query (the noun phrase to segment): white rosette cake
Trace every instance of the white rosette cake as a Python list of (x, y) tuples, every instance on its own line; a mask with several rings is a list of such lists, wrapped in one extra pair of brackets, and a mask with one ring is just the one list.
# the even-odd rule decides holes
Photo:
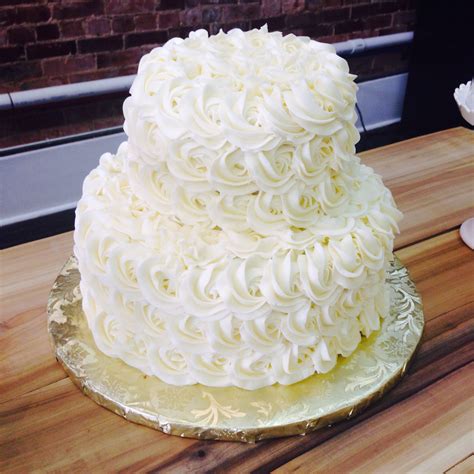
[(83, 196), (77, 207), (75, 253), (79, 263), (84, 310), (98, 349), (170, 384), (181, 385), (199, 383), (211, 386), (236, 386), (251, 390), (276, 383), (291, 384), (332, 369), (340, 356), (349, 356), (365, 336), (378, 329), (389, 308), (386, 272), (392, 253), (394, 235), (401, 215), (380, 178), (354, 155), (359, 135), (354, 125), (356, 85), (345, 61), (336, 55), (333, 47), (302, 37), (270, 33), (265, 28), (244, 32), (238, 29), (212, 36), (198, 30), (184, 40), (176, 38), (143, 57), (124, 110), (128, 142), (121, 145), (115, 155), (105, 154), (84, 182)]

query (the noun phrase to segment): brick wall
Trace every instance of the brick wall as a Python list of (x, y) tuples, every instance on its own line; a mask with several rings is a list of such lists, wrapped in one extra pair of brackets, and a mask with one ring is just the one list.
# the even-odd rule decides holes
[[(48, 1), (7, 0), (0, 3), (0, 92), (8, 92), (131, 74), (135, 72), (139, 58), (149, 50), (175, 36), (186, 36), (192, 29), (205, 28), (211, 33), (238, 27), (246, 29), (268, 24), (269, 29), (309, 36), (327, 42), (343, 41), (353, 37), (367, 37), (411, 30), (415, 19), (414, 0), (177, 0), (70, 0)], [(121, 123), (122, 119), (116, 103), (109, 98), (102, 104), (94, 102), (92, 110), (100, 109), (93, 117), (84, 119), (79, 109), (55, 111), (55, 117), (49, 120), (35, 120), (35, 112), (22, 112), (10, 117), (7, 124), (0, 122), (0, 146), (4, 146), (67, 134)], [(364, 77), (398, 72), (406, 67), (406, 51), (401, 50), (380, 55), (351, 59), (351, 69)], [(35, 124), (35, 129), (27, 129), (26, 124)], [(124, 99), (117, 98), (117, 104)]]

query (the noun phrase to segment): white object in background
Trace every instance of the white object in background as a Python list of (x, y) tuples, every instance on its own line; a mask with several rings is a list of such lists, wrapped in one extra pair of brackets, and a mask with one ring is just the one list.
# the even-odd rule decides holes
[(460, 228), (460, 235), (465, 244), (471, 248), (473, 251), (474, 249), (474, 218), (471, 218), (465, 221), (464, 221)]
[(457, 88), (455, 89), (454, 96), (460, 110), (462, 116), (470, 125), (474, 126), (474, 81), (470, 81), (466, 84), (462, 84)]

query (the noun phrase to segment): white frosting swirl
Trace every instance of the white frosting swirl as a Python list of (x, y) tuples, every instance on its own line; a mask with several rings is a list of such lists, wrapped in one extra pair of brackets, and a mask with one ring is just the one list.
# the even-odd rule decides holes
[(165, 215), (172, 214), (173, 210), (171, 198), (175, 184), (172, 177), (169, 172), (166, 164), (157, 165), (153, 167), (133, 161), (130, 161), (128, 165), (128, 174), (131, 185), (135, 193), (148, 203), (149, 206)]
[(153, 257), (142, 261), (137, 270), (137, 281), (143, 295), (147, 302), (171, 314), (182, 312), (182, 305), (179, 298), (177, 285), (176, 272), (169, 268), (161, 258)]
[(284, 317), (282, 318), (281, 331), (286, 339), (295, 345), (308, 346), (314, 345), (318, 339), (318, 335), (316, 317), (316, 311), (309, 302), (297, 310), (289, 313)]
[(177, 385), (187, 385), (196, 383), (196, 379), (189, 372), (189, 366), (182, 352), (171, 346), (165, 346), (157, 345), (152, 347), (148, 351), (148, 359), (150, 367), (154, 374), (167, 383)]
[(266, 266), (261, 284), (261, 291), (275, 310), (284, 310), (289, 311), (296, 310), (305, 304), (305, 299), (301, 287), (297, 262), (297, 256), (295, 252), (291, 251), (284, 254), (275, 254), (268, 262)]
[(222, 387), (227, 386), (231, 384), (230, 367), (231, 361), (227, 356), (216, 354), (191, 354), (189, 357), (189, 363), (197, 382), (206, 385)]
[(207, 320), (215, 320), (219, 319), (226, 314), (225, 302), (219, 291), (220, 286), (219, 281), (223, 276), (223, 265), (216, 264), (212, 264), (203, 269), (197, 267), (192, 269), (188, 269), (182, 274), (179, 289), (181, 295), (181, 299), (185, 312), (192, 314)]
[(246, 167), (245, 156), (241, 150), (230, 149), (224, 152), (212, 163), (210, 171), (210, 181), (214, 188), (222, 194), (227, 195), (246, 195), (255, 191), (258, 189), (257, 184), (252, 179)]
[(308, 377), (314, 373), (315, 366), (310, 348), (288, 343), (280, 357), (275, 357), (272, 364), (276, 379), (280, 384), (287, 385), (291, 384)]
[(231, 367), (231, 374), (233, 385), (250, 390), (254, 390), (266, 386), (274, 384), (276, 380), (273, 369), (271, 356), (258, 354), (258, 352), (249, 351), (239, 358), (234, 358)]
[(209, 168), (216, 158), (216, 152), (197, 144), (194, 141), (188, 140), (186, 141), (179, 141), (173, 142), (170, 146), (170, 152), (167, 158), (167, 164), (169, 172), (177, 182), (191, 191), (196, 192), (206, 192), (211, 190), (209, 179)]
[(220, 292), (229, 311), (233, 313), (240, 319), (251, 319), (264, 318), (269, 315), (271, 309), (261, 291), (261, 287), (264, 270), (265, 260), (257, 256), (252, 256), (244, 260), (238, 259), (233, 259), (228, 265), (223, 275), (221, 282)]
[(207, 208), (211, 219), (217, 225), (223, 229), (228, 230), (240, 231), (241, 232), (250, 228), (247, 219), (249, 205), (252, 206), (255, 198), (251, 195), (224, 195), (210, 202)]
[(257, 187), (265, 192), (284, 195), (291, 187), (293, 183), (293, 172), (292, 168), (294, 148), (291, 144), (280, 144), (279, 146), (270, 150), (257, 153), (246, 153), (245, 160), (247, 167), (250, 171)]

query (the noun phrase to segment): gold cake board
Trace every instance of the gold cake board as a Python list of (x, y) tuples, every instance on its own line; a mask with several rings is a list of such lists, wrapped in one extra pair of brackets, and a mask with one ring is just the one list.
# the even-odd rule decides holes
[(75, 257), (70, 257), (55, 281), (48, 300), (48, 329), (55, 355), (75, 384), (94, 401), (129, 420), (176, 436), (205, 439), (252, 442), (270, 438), (305, 434), (343, 419), (351, 418), (384, 394), (404, 375), (420, 341), (424, 324), (421, 299), (406, 269), (397, 258), (392, 262), (388, 277), (391, 291), (391, 303), (390, 314), (383, 322), (381, 329), (363, 341), (355, 352), (348, 358), (340, 358), (336, 368), (327, 374), (316, 374), (301, 382), (290, 386), (275, 385), (252, 391), (236, 388), (219, 388), (196, 385), (180, 387), (167, 384), (154, 377), (149, 377), (118, 359), (112, 358), (100, 352), (86, 323), (79, 286), (80, 277)]

